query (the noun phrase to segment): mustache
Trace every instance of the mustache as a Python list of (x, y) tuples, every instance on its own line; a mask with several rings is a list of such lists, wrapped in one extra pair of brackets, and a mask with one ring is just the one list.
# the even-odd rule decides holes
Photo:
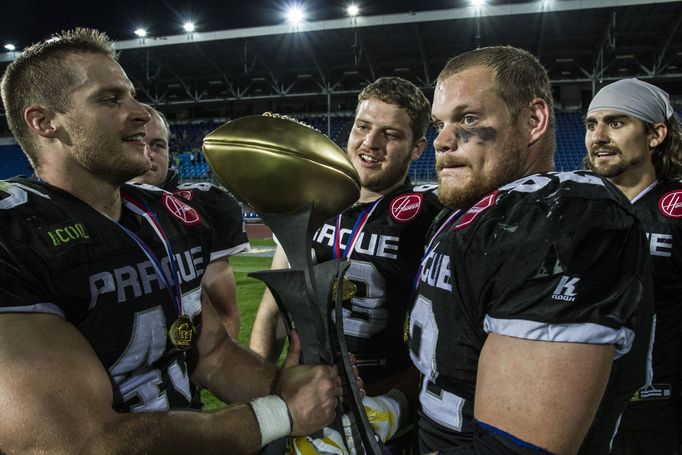
[(436, 164), (436, 170), (439, 171), (447, 167), (451, 167), (470, 166), (468, 162), (460, 157), (453, 156), (447, 155), (437, 155)]
[(590, 154), (595, 155), (598, 153), (603, 152), (621, 154), (621, 150), (618, 147), (614, 146), (596, 145), (590, 148)]

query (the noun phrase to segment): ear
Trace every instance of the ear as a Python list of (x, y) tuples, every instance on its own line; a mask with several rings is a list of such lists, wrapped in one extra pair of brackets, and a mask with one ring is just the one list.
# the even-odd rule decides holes
[(427, 139), (424, 137), (422, 137), (418, 140), (417, 140), (411, 151), (410, 158), (413, 162), (419, 159), (422, 153), (425, 149), (427, 144)]
[(653, 125), (653, 132), (649, 133), (648, 137), (649, 139), (649, 148), (654, 149), (663, 143), (668, 133), (668, 129), (665, 123), (657, 123)]
[(24, 112), (24, 120), (32, 131), (38, 135), (43, 137), (50, 138), (56, 137), (57, 129), (53, 123), (55, 115), (50, 109), (37, 105), (31, 105)]
[(534, 98), (530, 103), (529, 115), (527, 119), (529, 131), (529, 140), (528, 145), (531, 145), (543, 137), (544, 137), (549, 128), (550, 122), (550, 108), (545, 100), (538, 98)]

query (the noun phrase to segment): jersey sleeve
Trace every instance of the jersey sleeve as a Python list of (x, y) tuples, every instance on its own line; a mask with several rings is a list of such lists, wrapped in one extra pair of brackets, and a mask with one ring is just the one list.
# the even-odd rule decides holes
[(210, 220), (214, 234), (214, 241), (212, 246), (211, 257), (211, 261), (223, 257), (228, 257), (246, 251), (250, 249), (249, 241), (245, 231), (241, 207), (237, 201), (229, 194), (217, 187), (212, 185), (205, 198), (201, 203)]
[[(8, 239), (5, 235), (0, 242), (0, 313), (44, 313), (53, 314), (65, 318), (64, 311), (50, 299), (46, 288), (50, 280), (49, 278), (39, 279), (41, 267), (39, 263), (31, 260), (34, 256), (31, 252), (24, 249)], [(21, 257), (23, 261), (16, 261), (16, 257)], [(24, 265), (32, 263), (31, 268)]]
[(510, 207), (495, 207), (495, 214), (477, 228), (482, 231), (465, 255), (469, 280), (473, 283), (475, 295), (471, 296), (483, 313), (485, 332), (533, 340), (617, 345), (617, 357), (628, 352), (633, 342), (639, 303), (647, 297), (650, 266), (643, 230), (632, 213), (611, 199), (551, 196), (540, 200), (530, 197)]

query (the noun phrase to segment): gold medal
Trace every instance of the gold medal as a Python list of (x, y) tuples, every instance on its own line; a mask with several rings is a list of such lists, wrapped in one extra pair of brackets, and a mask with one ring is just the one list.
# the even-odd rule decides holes
[(183, 314), (176, 319), (171, 326), (168, 332), (169, 339), (176, 348), (181, 351), (186, 351), (191, 347), (193, 338), (196, 331), (194, 326), (189, 317)]
[[(344, 277), (342, 280), (342, 301), (346, 301), (349, 300), (355, 296), (357, 292), (357, 287), (354, 283)], [(332, 288), (332, 295), (335, 302), (338, 290), (338, 281), (334, 281)]]

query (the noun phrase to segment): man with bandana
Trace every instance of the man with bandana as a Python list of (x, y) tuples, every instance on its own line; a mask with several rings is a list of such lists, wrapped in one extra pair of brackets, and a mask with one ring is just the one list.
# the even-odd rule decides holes
[(587, 153), (584, 162), (586, 167), (615, 184), (630, 200), (646, 232), (654, 270), (656, 325), (652, 356), (653, 378), (649, 384), (635, 393), (622, 418), (613, 448), (613, 454), (677, 454), (680, 444), (679, 431), (682, 412), (681, 392), (682, 380), (682, 184), (682, 132), (678, 117), (673, 110), (666, 92), (652, 84), (636, 79), (624, 79), (606, 86), (597, 93), (587, 111), (585, 142)]

